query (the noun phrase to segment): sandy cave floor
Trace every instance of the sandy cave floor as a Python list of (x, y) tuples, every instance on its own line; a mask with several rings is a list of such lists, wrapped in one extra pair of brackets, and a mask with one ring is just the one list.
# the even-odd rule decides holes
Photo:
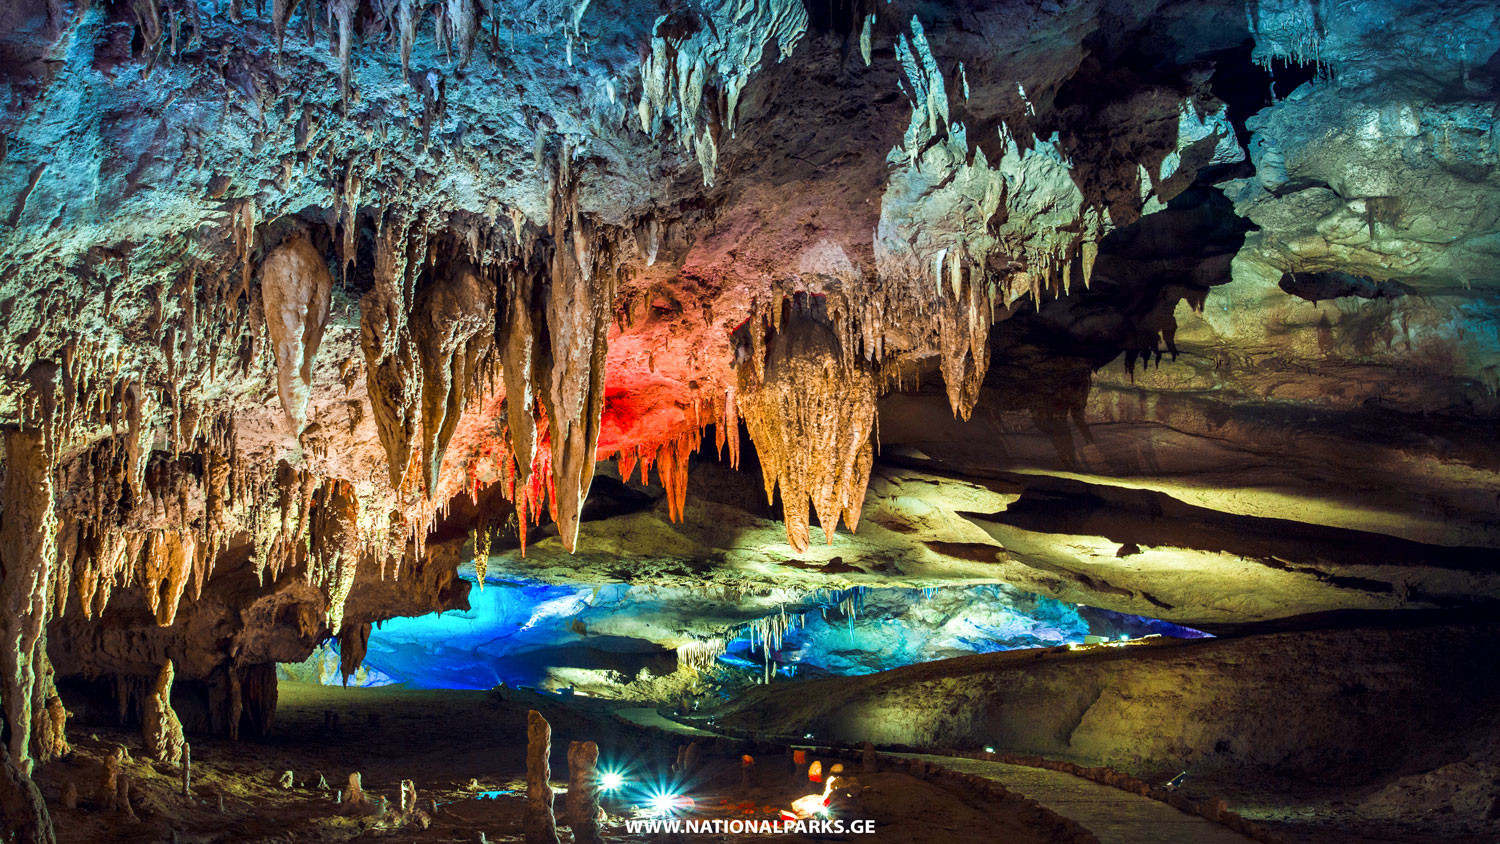
[[(71, 731), (73, 754), (41, 768), (39, 782), (53, 815), (60, 844), (107, 844), (111, 842), (331, 842), (338, 841), (461, 842), (521, 840), (524, 802), (525, 724), (527, 709), (538, 708), (553, 725), (552, 779), (559, 813), (565, 803), (567, 742), (591, 738), (601, 745), (601, 766), (625, 766), (634, 781), (666, 775), (677, 748), (672, 742), (621, 723), (611, 712), (619, 704), (579, 699), (563, 702), (514, 691), (506, 701), (488, 692), (342, 688), (283, 682), (275, 725), (269, 738), (231, 741), (191, 735), (194, 773), (191, 802), (181, 796), (178, 769), (146, 760), (139, 732), (77, 723)], [(976, 830), (1015, 844), (1049, 840), (1011, 810), (894, 771), (860, 778), (867, 791), (858, 815), (875, 821), (876, 836), (810, 837), (796, 835), (694, 836), (694, 840), (877, 840), (883, 842), (951, 842)], [(816, 790), (794, 776), (785, 758), (759, 759), (750, 790), (741, 788), (739, 758), (706, 756), (691, 781), (695, 818), (774, 818), (795, 798)], [(352, 771), (360, 771), (367, 795), (396, 801), (402, 778), (416, 782), (422, 808), (438, 803), (430, 829), (395, 828), (368, 814), (348, 815), (334, 799)], [(107, 756), (123, 743), (132, 757), (123, 770), (132, 781), (135, 821), (101, 808), (94, 795)], [(649, 841), (651, 836), (627, 833), (623, 825), (633, 802), (606, 799), (605, 839), (612, 841)], [(69, 781), (79, 790), (78, 808), (64, 809), (60, 795)], [(325, 729), (325, 711), (338, 713), (337, 731)], [(296, 785), (286, 790), (278, 782), (289, 769)], [(330, 789), (316, 788), (321, 775)]]

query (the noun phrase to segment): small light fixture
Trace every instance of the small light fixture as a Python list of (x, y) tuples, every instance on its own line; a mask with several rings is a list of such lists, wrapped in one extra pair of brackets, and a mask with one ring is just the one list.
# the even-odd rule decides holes
[(600, 789), (607, 792), (617, 790), (625, 784), (625, 779), (622, 773), (615, 771), (605, 771), (601, 776), (599, 781)]

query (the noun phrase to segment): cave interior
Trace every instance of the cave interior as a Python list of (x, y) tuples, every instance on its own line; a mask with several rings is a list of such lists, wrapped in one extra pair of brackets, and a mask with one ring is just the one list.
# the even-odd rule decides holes
[(1467, 0), (5, 0), (0, 23), (0, 843), (843, 841), (1127, 844), (1492, 842), (1500, 833), (1500, 180), (1500, 2)]

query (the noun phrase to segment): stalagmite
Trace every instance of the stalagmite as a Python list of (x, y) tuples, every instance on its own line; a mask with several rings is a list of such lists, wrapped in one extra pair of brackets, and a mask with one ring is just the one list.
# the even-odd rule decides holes
[(524, 827), (526, 844), (559, 844), (553, 811), (553, 794), (550, 784), (551, 727), (549, 723), (536, 710), (529, 710), (527, 718), (527, 803), (525, 809)]
[(154, 759), (174, 765), (181, 764), (185, 744), (182, 725), (171, 705), (171, 692), (174, 674), (174, 664), (169, 660), (163, 662), (150, 695), (143, 704), (143, 739), (147, 751)]
[[(41, 758), (48, 759), (64, 757), (72, 751), (66, 737), (66, 727), (69, 714), (55, 690), (48, 694), (45, 713), (39, 713), (38, 739)], [(53, 681), (49, 677), (48, 686)]]
[(478, 590), (482, 593), (485, 587), (491, 546), (492, 534), (488, 525), (482, 525), (471, 532), (471, 539), (473, 546), (473, 555), (472, 560), (475, 572), (475, 583)]
[(597, 744), (593, 741), (579, 742), (570, 742), (568, 751), (569, 779), (566, 803), (569, 826), (572, 830), (574, 844), (598, 844), (601, 840), (598, 829), (599, 801), (599, 790), (597, 767), (599, 752)]
[(845, 354), (833, 329), (804, 304), (797, 304), (768, 339), (762, 377), (755, 376), (754, 355), (739, 367), (738, 410), (761, 457), (764, 485), (769, 500), (780, 487), (789, 544), (799, 552), (807, 550), (809, 540), (809, 502), (816, 513), (830, 544), (840, 517), (853, 531), (857, 526), (873, 457), (872, 438), (877, 387), (875, 373), (865, 360)]
[(297, 236), (279, 246), (268, 255), (261, 265), (261, 286), (265, 318), (276, 361), (278, 389), (287, 420), (294, 435), (300, 433), (305, 423), (312, 384), (313, 366), (327, 323), (331, 301), (332, 280), (323, 257), (305, 237)]
[(347, 787), (343, 795), (343, 802), (347, 807), (358, 808), (363, 807), (368, 801), (363, 791), (361, 774), (357, 772), (351, 772), (348, 778)]

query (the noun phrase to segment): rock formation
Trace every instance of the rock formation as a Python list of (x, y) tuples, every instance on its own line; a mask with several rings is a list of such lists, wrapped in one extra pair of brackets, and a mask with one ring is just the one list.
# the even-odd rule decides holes
[(162, 665), (151, 692), (144, 705), (144, 742), (147, 753), (159, 761), (174, 765), (183, 764), (185, 745), (182, 725), (171, 705), (171, 696), (174, 671), (172, 663), (166, 660)]
[(598, 844), (601, 840), (598, 827), (599, 803), (599, 787), (597, 766), (599, 751), (596, 743), (591, 741), (581, 742), (570, 742), (568, 752), (569, 778), (566, 802), (568, 822), (576, 844)]
[(531, 710), (527, 717), (527, 785), (524, 827), (526, 844), (557, 844), (558, 839), (553, 811), (553, 793), (550, 786), (550, 774), (551, 730), (550, 725), (537, 711)]
[(283, 243), (269, 253), (261, 263), (261, 291), (268, 338), (272, 346), (276, 366), (278, 391), (292, 431), (299, 435), (303, 428), (312, 385), (312, 370), (328, 319), (333, 284), (322, 254), (304, 237), (296, 237)]
[(829, 544), (841, 518), (851, 531), (857, 528), (873, 457), (872, 441), (877, 383), (875, 372), (850, 349), (841, 347), (832, 328), (799, 305), (778, 319), (779, 326), (769, 336), (761, 337), (762, 326), (749, 326), (753, 336), (746, 361), (740, 364), (739, 395), (740, 412), (761, 460), (767, 499), (771, 499), (779, 485), (789, 543), (798, 552), (807, 550), (809, 537), (808, 503), (817, 515)]

